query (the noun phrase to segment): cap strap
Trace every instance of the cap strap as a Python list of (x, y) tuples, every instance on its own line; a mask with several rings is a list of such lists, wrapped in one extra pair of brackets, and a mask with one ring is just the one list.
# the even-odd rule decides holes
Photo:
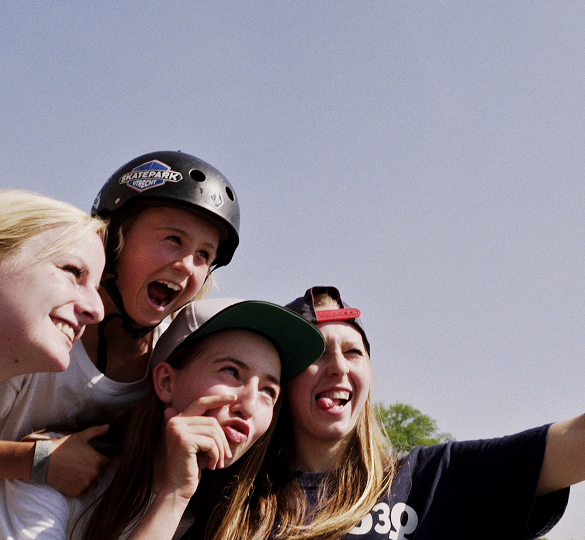
[(325, 310), (316, 311), (316, 316), (317, 322), (335, 321), (339, 321), (358, 318), (361, 314), (360, 310), (356, 308), (341, 308), (343, 309)]

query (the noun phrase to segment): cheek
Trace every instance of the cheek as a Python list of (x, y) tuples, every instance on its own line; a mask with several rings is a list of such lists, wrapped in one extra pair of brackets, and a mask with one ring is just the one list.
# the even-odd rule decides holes
[(206, 395), (204, 391), (197, 386), (197, 384), (193, 383), (194, 384), (184, 385), (174, 390), (172, 398), (172, 406), (180, 413), (186, 409), (195, 401)]
[(299, 414), (310, 405), (311, 397), (311, 392), (310, 390), (311, 378), (306, 376), (304, 371), (302, 374), (296, 377), (289, 382), (287, 388), (287, 402), (292, 415), (294, 416)]
[(314, 401), (310, 392), (304, 391), (301, 386), (298, 391), (293, 393), (289, 393), (287, 401), (293, 425), (300, 419), (305, 419), (310, 417), (311, 412)]
[(371, 370), (369, 366), (365, 366), (364, 368), (355, 373), (354, 382), (359, 395), (358, 397), (358, 401), (361, 407), (365, 402), (370, 392), (371, 388), (372, 375)]
[(205, 266), (197, 266), (194, 270), (189, 288), (190, 294), (191, 296), (195, 296), (199, 291), (203, 285), (206, 279), (209, 272), (209, 267)]
[(274, 410), (273, 406), (265, 406), (257, 413), (256, 417), (254, 439), (252, 443), (257, 441), (268, 429), (272, 421)]

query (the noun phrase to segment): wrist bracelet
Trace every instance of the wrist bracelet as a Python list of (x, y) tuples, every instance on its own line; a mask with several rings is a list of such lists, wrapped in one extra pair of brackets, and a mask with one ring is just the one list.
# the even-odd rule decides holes
[(39, 484), (46, 484), (50, 460), (53, 444), (52, 440), (37, 440), (35, 446), (31, 476), (31, 482)]

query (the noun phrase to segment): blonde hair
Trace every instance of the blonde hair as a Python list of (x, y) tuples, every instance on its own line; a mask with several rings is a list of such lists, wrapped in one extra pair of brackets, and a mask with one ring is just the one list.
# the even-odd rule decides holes
[(51, 259), (64, 252), (93, 234), (97, 233), (104, 242), (108, 225), (101, 219), (90, 215), (75, 206), (65, 202), (30, 191), (11, 189), (0, 189), (0, 260), (9, 260), (16, 259), (25, 243), (39, 234), (49, 229), (63, 227), (63, 231), (39, 257), (41, 259)]
[[(205, 535), (206, 540), (265, 540), (269, 538), (292, 540), (338, 540), (351, 531), (382, 497), (388, 493), (395, 475), (397, 462), (390, 445), (379, 424), (373, 406), (370, 394), (360, 414), (355, 429), (338, 469), (325, 474), (319, 491), (317, 506), (313, 509), (308, 508), (304, 492), (298, 484), (289, 468), (294, 450), (294, 442), (292, 437), (290, 411), (284, 406), (277, 423), (275, 434), (265, 455), (266, 459), (252, 487), (243, 481), (234, 486), (228, 497), (223, 496), (214, 500)], [(342, 308), (331, 296), (323, 294), (315, 298), (315, 305), (318, 310)]]

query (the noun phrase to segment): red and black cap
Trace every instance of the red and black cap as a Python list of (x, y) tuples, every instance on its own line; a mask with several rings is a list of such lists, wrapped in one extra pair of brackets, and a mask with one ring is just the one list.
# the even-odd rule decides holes
[[(317, 286), (307, 290), (304, 296), (298, 298), (286, 305), (287, 308), (297, 313), (310, 322), (314, 324), (326, 322), (343, 321), (353, 324), (361, 334), (368, 354), (370, 354), (370, 346), (362, 323), (360, 319), (361, 313), (359, 309), (351, 307), (342, 300), (338, 289), (331, 286)], [(333, 299), (343, 306), (337, 309), (315, 310), (315, 297), (324, 293), (329, 295)]]

